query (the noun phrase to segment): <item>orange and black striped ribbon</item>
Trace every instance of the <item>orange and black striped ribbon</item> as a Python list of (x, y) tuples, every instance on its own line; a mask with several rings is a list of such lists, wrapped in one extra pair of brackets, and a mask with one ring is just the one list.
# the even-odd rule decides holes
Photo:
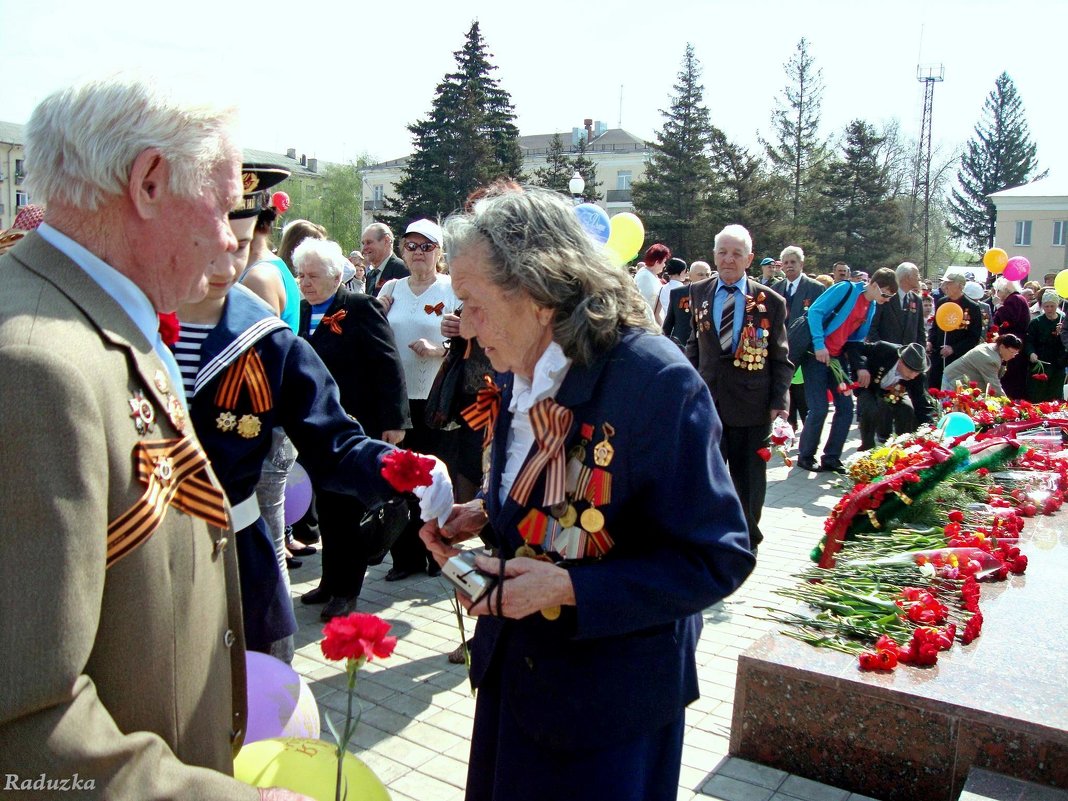
[(262, 360), (255, 348), (250, 348), (229, 367), (220, 382), (215, 399), (216, 406), (225, 409), (235, 409), (242, 387), (247, 387), (253, 413), (263, 413), (270, 410), (272, 405), (272, 393)]
[(320, 325), (326, 325), (332, 333), (340, 335), (343, 332), (339, 323), (347, 317), (347, 309), (342, 309), (331, 315), (326, 315), (320, 320)]
[(424, 306), (424, 310), (427, 315), (434, 314), (441, 316), (444, 310), (444, 303), (443, 301), (433, 305), (427, 304)]
[(486, 385), (478, 390), (475, 402), (461, 411), (461, 416), (473, 431), (484, 430), (483, 448), (488, 447), (492, 439), (494, 427), (500, 410), (501, 400), (501, 391), (494, 383), (489, 375), (482, 377)]
[(198, 443), (189, 437), (171, 439), (139, 442), (134, 451), (138, 480), (146, 486), (145, 493), (131, 508), (108, 525), (106, 567), (110, 566), (128, 554), (153, 534), (162, 522), (169, 505), (222, 529), (229, 525), (223, 493), (207, 477), (208, 459)]
[(521, 506), (526, 505), (533, 487), (544, 470), (546, 476), (544, 498), (542, 504), (548, 507), (566, 500), (566, 462), (564, 446), (573, 418), (572, 411), (547, 397), (535, 404), (530, 411), (530, 420), (538, 450), (525, 464), (513, 484), (510, 495)]

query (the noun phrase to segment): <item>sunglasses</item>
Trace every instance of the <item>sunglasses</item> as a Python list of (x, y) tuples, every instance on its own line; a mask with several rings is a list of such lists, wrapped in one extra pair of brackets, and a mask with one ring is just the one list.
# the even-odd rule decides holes
[(424, 243), (406, 242), (404, 244), (405, 249), (413, 253), (418, 250), (428, 254), (439, 246), (435, 243), (429, 242)]
[(893, 297), (895, 293), (886, 291), (884, 290), (880, 290), (881, 297), (885, 299), (889, 299)]

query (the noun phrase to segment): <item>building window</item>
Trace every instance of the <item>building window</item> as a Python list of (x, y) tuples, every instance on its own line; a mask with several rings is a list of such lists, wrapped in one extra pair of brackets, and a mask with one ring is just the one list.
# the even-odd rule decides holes
[(30, 203), (29, 194), (24, 191), (16, 191), (15, 195), (16, 203), (16, 212)]
[(1065, 246), (1065, 233), (1066, 221), (1054, 221), (1053, 226), (1053, 233), (1052, 246)]
[(24, 159), (15, 159), (15, 179), (16, 183), (20, 183), (25, 174), (24, 167)]
[(1015, 224), (1015, 236), (1014, 245), (1019, 246), (1031, 246), (1032, 221), (1027, 220), (1025, 221), (1017, 221)]
[(616, 189), (625, 191), (631, 189), (631, 184), (632, 172), (629, 170), (621, 170), (617, 172), (617, 185)]
[(376, 207), (383, 201), (384, 191), (384, 185), (380, 184), (378, 185), (374, 185), (373, 190), (373, 200)]

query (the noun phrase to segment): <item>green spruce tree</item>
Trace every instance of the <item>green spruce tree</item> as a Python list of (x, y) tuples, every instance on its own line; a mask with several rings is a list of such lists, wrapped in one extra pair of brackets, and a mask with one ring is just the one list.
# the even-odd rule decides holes
[(1037, 170), (1037, 145), (1031, 141), (1022, 101), (1010, 76), (1004, 72), (995, 80), (995, 86), (986, 99), (982, 118), (975, 127), (975, 136), (968, 142), (957, 176), (960, 190), (952, 190), (949, 203), (951, 231), (977, 253), (993, 246), (996, 214), (994, 205), (988, 198), (988, 194), (1027, 183), (1034, 178)]
[(545, 166), (537, 168), (532, 171), (531, 183), (562, 193), (570, 197), (568, 184), (574, 173), (575, 168), (570, 158), (565, 154), (562, 137), (559, 133), (554, 133), (547, 149)]
[(825, 186), (821, 191), (824, 202), (814, 225), (814, 233), (822, 252), (830, 256), (830, 260), (842, 259), (855, 268), (871, 272), (877, 267), (894, 265), (901, 260), (901, 231), (900, 210), (890, 192), (891, 183), (880, 150), (884, 140), (872, 126), (861, 120), (855, 120), (847, 126), (841, 156), (830, 163)]
[(802, 38), (796, 46), (796, 52), (783, 66), (789, 80), (780, 97), (776, 99), (776, 109), (772, 115), (773, 141), (762, 140), (772, 169), (783, 179), (787, 187), (790, 221), (796, 227), (801, 226), (809, 216), (810, 209), (807, 202), (819, 186), (821, 165), (828, 155), (828, 149), (819, 132), (822, 94), (823, 90), (822, 71), (816, 67), (806, 39)]
[(522, 161), (514, 110), (508, 94), (491, 74), (495, 69), (476, 20), (469, 29), (463, 49), (454, 53), (457, 67), (437, 87), (428, 118), (408, 126), (414, 138), (415, 149), (396, 188), (396, 195), (387, 200), (384, 219), (396, 229), (414, 217), (441, 217), (459, 208), (472, 190), (499, 177), (521, 178)]
[(692, 259), (710, 254), (712, 237), (710, 213), (715, 204), (715, 186), (709, 150), (713, 129), (709, 111), (703, 102), (703, 87), (700, 82), (701, 68), (692, 44), (687, 45), (669, 110), (661, 110), (664, 120), (663, 128), (657, 132), (655, 148), (642, 180), (632, 183), (632, 195), (635, 208), (646, 229), (646, 243), (662, 241), (684, 258)]
[(596, 164), (587, 154), (587, 144), (585, 136), (581, 136), (575, 148), (577, 152), (571, 161), (573, 169), (581, 175), (585, 182), (582, 198), (584, 202), (596, 203), (601, 200), (603, 196), (597, 188), (601, 185), (597, 178), (597, 169)]
[(786, 242), (785, 227), (782, 223), (785, 213), (781, 181), (767, 171), (765, 162), (747, 149), (730, 141), (720, 129), (714, 129), (711, 148), (713, 169), (722, 191), (713, 213), (719, 227), (723, 224), (736, 223), (744, 225), (753, 236), (755, 252), (777, 255)]

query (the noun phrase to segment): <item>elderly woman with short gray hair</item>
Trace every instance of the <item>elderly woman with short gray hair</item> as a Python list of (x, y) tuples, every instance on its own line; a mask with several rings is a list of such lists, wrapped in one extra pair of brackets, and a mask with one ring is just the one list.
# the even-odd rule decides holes
[[(931, 357), (931, 368), (928, 374), (929, 387), (940, 390), (945, 367), (979, 344), (983, 337), (982, 311), (978, 304), (963, 293), (968, 280), (964, 270), (951, 268), (946, 271), (941, 280), (942, 296), (936, 301), (935, 320), (928, 343), (928, 351)], [(960, 324), (951, 331), (945, 332), (937, 322), (939, 316), (938, 310), (947, 303), (955, 303), (961, 308), (963, 315)]]
[(481, 533), (497, 555), (477, 557), (480, 570), (498, 579), (496, 587), (476, 601), (461, 601), (478, 622), (472, 645), (471, 678), (478, 690), (466, 795), (468, 801), (522, 801), (549, 798), (612, 798), (618, 801), (666, 801), (677, 797), (685, 706), (698, 697), (695, 654), (702, 610), (733, 592), (753, 569), (746, 524), (719, 450), (720, 424), (706, 384), (670, 339), (653, 332), (645, 304), (631, 280), (582, 229), (569, 202), (557, 193), (530, 188), (490, 194), (446, 222), (445, 233), (454, 290), (465, 306), (460, 325), (465, 336), (477, 336), (498, 375), (499, 387), (486, 387), (481, 419), (491, 440), (490, 469), (481, 501), (456, 507), (446, 526), (426, 525), (419, 534), (440, 564), (458, 553), (457, 544)]
[[(993, 286), (998, 303), (993, 313), (992, 321), (999, 335), (1011, 333), (1017, 336), (1026, 345), (1027, 333), (1031, 318), (1029, 303), (1022, 294), (1019, 282), (1007, 279), (1000, 275), (995, 281)], [(1007, 397), (1016, 400), (1026, 399), (1028, 362), (1024, 359), (1014, 359), (1008, 362), (1004, 375), (1001, 380), (1002, 387)]]

